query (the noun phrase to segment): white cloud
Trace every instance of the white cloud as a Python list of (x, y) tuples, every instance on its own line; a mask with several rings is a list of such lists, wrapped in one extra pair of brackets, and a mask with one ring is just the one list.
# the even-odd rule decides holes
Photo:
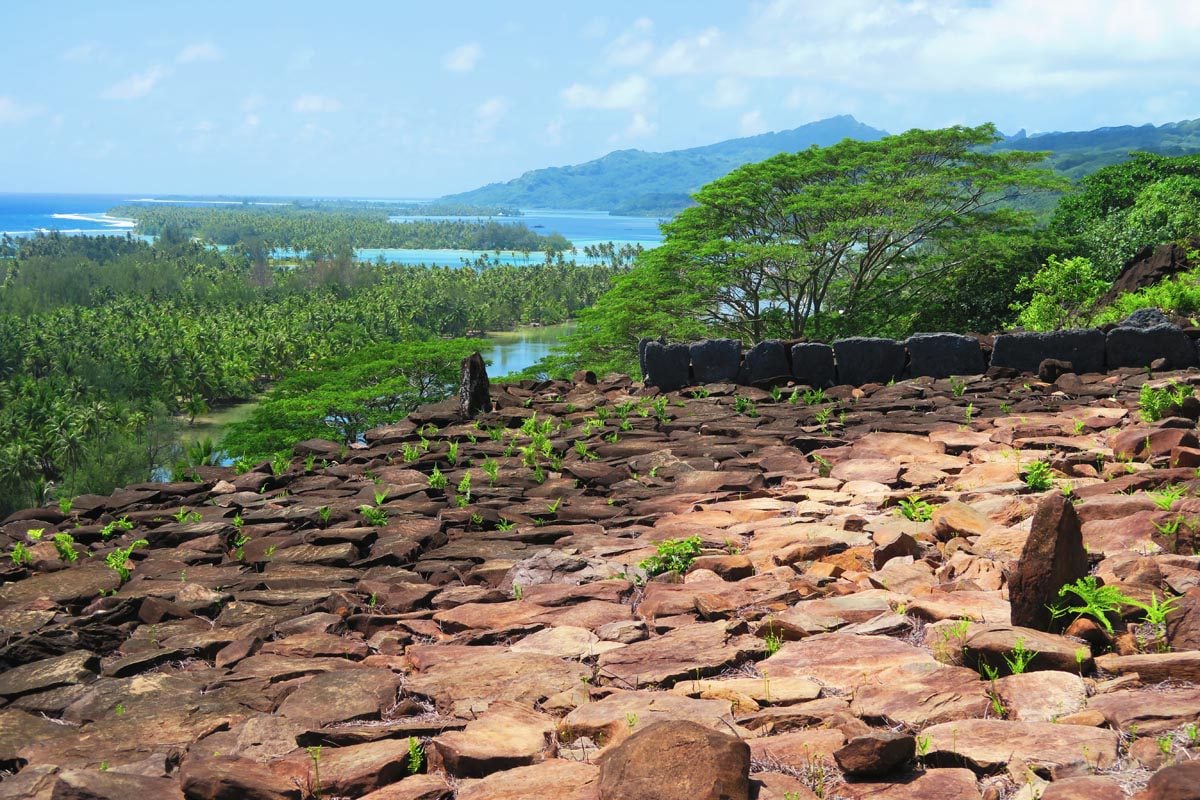
[(629, 139), (635, 139), (647, 137), (653, 134), (657, 131), (657, 124), (648, 120), (643, 113), (638, 112), (633, 114), (631, 121), (627, 128), (625, 129), (624, 136)]
[(443, 65), (448, 71), (464, 73), (473, 71), (484, 53), (479, 43), (471, 42), (462, 45), (447, 53), (443, 59)]
[(742, 136), (750, 136), (762, 133), (768, 129), (760, 110), (756, 108), (743, 114), (739, 120), (739, 130)]
[(707, 104), (715, 108), (732, 108), (744, 105), (747, 101), (750, 90), (744, 82), (734, 78), (723, 77), (717, 80), (710, 95), (706, 98)]
[(125, 100), (131, 100), (140, 98), (150, 93), (159, 82), (166, 74), (165, 70), (156, 65), (142, 72), (133, 74), (126, 78), (113, 84), (103, 91), (101, 95), (104, 99)]
[(40, 113), (40, 108), (22, 105), (10, 97), (0, 95), (0, 125), (13, 125), (22, 123)]
[(103, 54), (103, 48), (95, 42), (89, 42), (81, 44), (69, 49), (62, 53), (62, 59), (66, 61), (82, 63), (88, 63), (102, 59)]
[(561, 117), (557, 117), (549, 122), (545, 127), (544, 132), (544, 136), (547, 143), (553, 146), (557, 146), (562, 145), (565, 122)]
[(652, 54), (654, 45), (651, 39), (654, 24), (651, 19), (643, 17), (636, 20), (633, 24), (614, 39), (607, 47), (607, 61), (613, 65), (627, 67), (642, 63)]
[(339, 100), (329, 96), (317, 94), (303, 94), (296, 98), (292, 105), (293, 112), (302, 113), (333, 113), (341, 110), (341, 104)]
[(216, 45), (208, 41), (203, 41), (190, 44), (180, 51), (176, 58), (177, 62), (183, 64), (205, 61), (216, 61), (222, 58), (223, 54)]
[(485, 101), (476, 108), (476, 123), (474, 133), (476, 140), (487, 141), (492, 139), (496, 127), (508, 113), (509, 103), (504, 97), (496, 96)]
[(606, 88), (597, 88), (588, 84), (574, 83), (562, 91), (563, 99), (569, 107), (615, 110), (629, 110), (641, 108), (646, 104), (649, 94), (650, 84), (644, 77), (634, 74), (625, 79), (612, 84)]

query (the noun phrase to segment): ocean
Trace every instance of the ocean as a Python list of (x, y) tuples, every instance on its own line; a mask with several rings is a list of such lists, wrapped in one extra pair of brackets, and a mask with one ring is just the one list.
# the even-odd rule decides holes
[[(107, 234), (123, 235), (133, 229), (134, 222), (105, 216), (105, 211), (117, 205), (130, 202), (184, 202), (190, 204), (239, 204), (224, 198), (193, 198), (186, 200), (164, 200), (137, 194), (28, 194), (0, 193), (0, 234), (29, 237), (39, 231), (56, 230), (63, 233), (96, 235)], [(503, 218), (507, 222), (521, 222), (540, 234), (560, 233), (572, 242), (579, 252), (573, 257), (581, 263), (586, 262), (581, 250), (586, 246), (612, 242), (617, 247), (626, 244), (650, 248), (662, 243), (658, 219), (643, 217), (612, 216), (602, 212), (574, 210), (528, 210), (520, 218)], [(415, 249), (364, 249), (357, 250), (358, 257), (364, 260), (374, 260), (381, 257), (390, 263), (458, 266), (483, 255), (483, 251)], [(543, 255), (533, 252), (527, 259), (523, 254), (503, 252), (498, 259), (501, 263), (512, 264), (542, 263)], [(396, 221), (434, 217), (392, 217)], [(444, 218), (474, 220), (480, 217)], [(489, 258), (496, 262), (495, 254), (488, 251)], [(255, 204), (272, 205), (272, 200)]]

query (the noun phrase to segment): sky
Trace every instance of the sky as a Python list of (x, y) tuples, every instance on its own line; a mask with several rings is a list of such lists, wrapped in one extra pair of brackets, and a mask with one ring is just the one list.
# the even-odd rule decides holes
[(481, 2), (205, 0), (201, 2), (4, 0), (0, 79), (0, 191), (378, 197), (429, 197), (512, 178), (530, 169), (588, 161), (616, 149), (670, 150), (797, 126), (841, 113), (890, 132), (992, 121), (1003, 131), (1083, 130), (1112, 125), (1162, 123), (1200, 117), (1200, 4), (1194, 0), (894, 0), (783, 0), (743, 3), (726, 0), (566, 2)]

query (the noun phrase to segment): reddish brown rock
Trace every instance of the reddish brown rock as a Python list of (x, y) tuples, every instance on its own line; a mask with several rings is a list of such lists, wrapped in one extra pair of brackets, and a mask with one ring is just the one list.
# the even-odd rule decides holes
[(1200, 760), (1194, 760), (1165, 767), (1154, 774), (1150, 779), (1144, 791), (1136, 795), (1136, 800), (1200, 800)]
[(1059, 588), (1088, 574), (1088, 558), (1084, 548), (1078, 519), (1070, 502), (1060, 494), (1049, 494), (1039, 504), (1033, 520), (1031, 534), (1027, 540), (1009, 585), (1012, 625), (1049, 631), (1054, 623), (1047, 606), (1057, 601)]
[(535, 765), (499, 772), (478, 781), (463, 781), (457, 790), (456, 800), (529, 800), (533, 798), (552, 798), (556, 800), (600, 800), (598, 789), (599, 769), (595, 765), (557, 759), (552, 759)]
[(663, 722), (649, 726), (602, 756), (600, 765), (599, 800), (740, 800), (749, 800), (750, 747), (738, 738), (690, 722)]
[(976, 776), (969, 770), (958, 768), (927, 769), (926, 770), (901, 777), (893, 777), (884, 782), (874, 781), (851, 782), (837, 786), (838, 795), (849, 800), (980, 800), (981, 796), (977, 784)]
[(880, 731), (854, 738), (833, 754), (838, 766), (847, 774), (869, 777), (878, 777), (892, 772), (913, 758), (915, 754), (915, 739), (912, 735), (883, 731)]
[(299, 800), (303, 799), (302, 781), (294, 780), (294, 776), (274, 770), (268, 765), (230, 757), (215, 756), (206, 758), (195, 756), (184, 761), (180, 775), (181, 788), (187, 800)]
[(431, 757), (431, 765), (436, 764), (454, 777), (481, 778), (491, 773), (540, 762), (554, 755), (554, 733), (556, 725), (553, 718), (516, 703), (502, 702), (492, 704), (486, 713), (477, 719), (469, 722), (464, 730), (450, 732), (431, 740), (437, 758)]

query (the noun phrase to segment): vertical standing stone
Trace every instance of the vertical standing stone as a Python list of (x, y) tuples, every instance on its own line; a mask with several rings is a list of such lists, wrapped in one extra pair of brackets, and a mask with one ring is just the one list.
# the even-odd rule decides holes
[(474, 418), (478, 413), (491, 410), (490, 385), (485, 363), (481, 354), (477, 351), (462, 361), (459, 393), (460, 409), (462, 414), (466, 419)]
[(1088, 574), (1088, 557), (1083, 545), (1080, 524), (1072, 504), (1060, 494), (1050, 494), (1040, 502), (1033, 520), (1031, 532), (1022, 551), (1009, 585), (1012, 625), (1051, 631), (1052, 621), (1048, 606), (1057, 601), (1060, 588)]

